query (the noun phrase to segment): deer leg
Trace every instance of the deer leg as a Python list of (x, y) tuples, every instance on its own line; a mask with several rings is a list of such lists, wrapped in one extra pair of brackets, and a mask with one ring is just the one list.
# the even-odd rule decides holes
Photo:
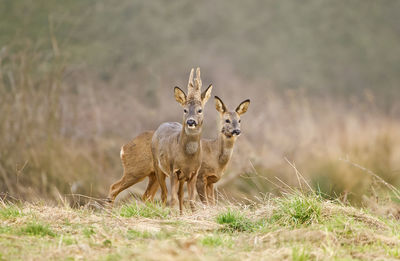
[(154, 184), (154, 180), (152, 180), (152, 179), (149, 175), (149, 181), (146, 189), (144, 195), (143, 193), (142, 199), (143, 201), (147, 201), (149, 199), (150, 195), (150, 189), (153, 184)]
[(189, 201), (192, 212), (196, 211), (195, 210), (195, 204), (194, 206), (195, 198), (195, 193), (194, 193), (196, 185), (197, 179), (197, 175), (196, 173), (188, 182), (187, 189), (188, 187), (188, 193)]
[(200, 177), (198, 177), (196, 184), (197, 192), (201, 201), (203, 204), (207, 204), (206, 187), (206, 178), (205, 180), (202, 174)]
[(214, 183), (211, 183), (207, 184), (207, 193), (208, 201), (210, 205), (215, 205), (214, 187)]
[(129, 187), (135, 184), (144, 179), (144, 177), (140, 175), (133, 175), (133, 173), (124, 173), (123, 177), (118, 181), (111, 185), (110, 188), (108, 198), (107, 198), (110, 203), (113, 203), (118, 194)]
[(173, 207), (175, 206), (178, 200), (177, 199), (177, 187), (178, 183), (177, 174), (174, 173), (170, 178), (171, 191), (170, 195), (171, 197), (170, 206)]
[(159, 184), (157, 181), (157, 179), (154, 172), (152, 172), (149, 176), (149, 182), (146, 190), (142, 197), (143, 202), (144, 201), (149, 201), (147, 200), (153, 201), (156, 193), (159, 186)]
[(183, 204), (184, 188), (184, 181), (179, 181), (179, 186), (178, 193), (179, 203), (180, 215), (184, 214), (183, 213)]
[(155, 175), (153, 175), (155, 180), (155, 181), (150, 189), (150, 200), (153, 201), (154, 201), (154, 198), (157, 191), (159, 187), (159, 184), (156, 178), (155, 179)]
[(165, 206), (167, 201), (167, 194), (168, 192), (165, 180), (166, 176), (162, 171), (157, 168), (156, 170), (156, 174), (157, 180), (161, 188), (161, 200), (163, 205)]

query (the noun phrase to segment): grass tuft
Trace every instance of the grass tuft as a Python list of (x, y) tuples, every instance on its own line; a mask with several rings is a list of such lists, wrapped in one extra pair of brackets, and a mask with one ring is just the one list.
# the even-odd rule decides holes
[(159, 240), (168, 238), (172, 236), (172, 233), (167, 231), (161, 230), (162, 231), (151, 233), (153, 232), (147, 231), (140, 231), (132, 229), (128, 229), (126, 237), (130, 240), (141, 239), (159, 239)]
[(77, 242), (76, 239), (75, 239), (71, 237), (64, 237), (62, 240), (63, 244), (67, 245), (68, 246), (74, 244), (78, 243)]
[(226, 229), (230, 231), (236, 231), (241, 232), (248, 231), (252, 231), (255, 229), (256, 225), (255, 223), (238, 211), (230, 209), (228, 209), (228, 210), (224, 212), (219, 214), (217, 217), (217, 223), (222, 224), (224, 224)]
[(153, 236), (153, 234), (148, 231), (139, 231), (131, 229), (130, 228), (127, 232), (127, 238), (131, 240), (134, 239), (140, 238), (145, 239), (152, 238)]
[(294, 247), (292, 250), (292, 260), (295, 261), (306, 261), (311, 259), (311, 255), (304, 249), (302, 248)]
[(14, 218), (18, 217), (22, 215), (21, 211), (16, 207), (14, 206), (8, 206), (4, 207), (1, 207), (0, 210), (0, 217), (3, 219), (7, 219)]
[(41, 224), (37, 223), (30, 223), (23, 227), (20, 232), (23, 234), (28, 235), (39, 236), (43, 237), (44, 236), (56, 237), (56, 233), (54, 232), (46, 225)]
[(111, 261), (117, 261), (121, 260), (121, 256), (119, 254), (113, 253), (114, 254), (110, 254), (103, 259), (100, 260)]
[(111, 247), (112, 245), (112, 244), (111, 240), (107, 239), (103, 241), (103, 246), (107, 247)]
[(10, 233), (11, 232), (11, 228), (7, 226), (0, 226), (0, 234)]
[(82, 232), (86, 238), (90, 238), (91, 236), (95, 234), (95, 232), (93, 228), (89, 227), (85, 227)]
[(165, 208), (158, 204), (149, 203), (141, 204), (136, 203), (138, 202), (135, 202), (128, 204), (121, 207), (120, 211), (120, 215), (123, 217), (135, 217), (156, 218), (165, 218), (169, 216), (170, 210), (167, 208)]
[(282, 226), (290, 226), (294, 227), (311, 225), (311, 224), (320, 222), (322, 207), (322, 201), (320, 197), (316, 195), (306, 195), (299, 193), (284, 196), (275, 200), (276, 208), (273, 213), (271, 220), (273, 223), (277, 223)]
[(225, 246), (229, 248), (233, 247), (233, 243), (232, 238), (228, 237), (226, 237), (223, 235), (218, 234), (214, 234), (212, 235), (208, 235), (202, 238), (201, 241), (200, 241), (203, 246), (212, 247), (220, 247)]

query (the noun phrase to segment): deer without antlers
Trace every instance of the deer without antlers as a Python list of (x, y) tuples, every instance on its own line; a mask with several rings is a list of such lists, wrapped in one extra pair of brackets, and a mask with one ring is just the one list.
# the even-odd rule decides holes
[[(122, 146), (120, 154), (121, 159), (124, 171), (122, 178), (110, 186), (109, 193), (107, 199), (109, 203), (113, 203), (118, 194), (124, 190), (148, 177), (149, 177), (149, 186), (147, 187), (148, 195), (152, 195), (153, 198), (158, 188), (158, 183), (156, 180), (153, 163), (153, 158), (151, 150), (151, 142), (154, 131), (148, 131), (139, 135), (128, 143)], [(143, 200), (147, 200), (148, 198), (143, 196)]]
[(152, 140), (152, 152), (155, 175), (161, 188), (161, 198), (163, 203), (166, 203), (168, 193), (165, 181), (166, 176), (170, 177), (171, 185), (171, 203), (172, 207), (176, 202), (177, 186), (179, 182), (178, 194), (180, 214), (183, 210), (183, 186), (186, 181), (191, 209), (194, 210), (195, 189), (198, 171), (200, 169), (202, 157), (202, 149), (200, 140), (202, 131), (203, 119), (203, 108), (211, 94), (212, 84), (201, 94), (201, 90), (202, 84), (200, 76), (200, 68), (196, 69), (196, 77), (193, 82), (193, 68), (191, 71), (188, 84), (188, 96), (178, 87), (174, 88), (175, 100), (184, 108), (183, 121), (182, 125), (176, 122), (169, 122), (161, 124), (154, 134)]
[(239, 104), (235, 111), (229, 111), (219, 97), (215, 96), (215, 106), (220, 115), (220, 126), (222, 126), (221, 130), (217, 138), (212, 140), (204, 139), (202, 141), (203, 156), (202, 163), (197, 179), (196, 185), (198, 194), (203, 203), (211, 204), (215, 204), (214, 187), (214, 183), (218, 182), (222, 176), (231, 158), (233, 150), (237, 137), (241, 134), (240, 125), (241, 123), (240, 116), (246, 112), (251, 101), (248, 99)]

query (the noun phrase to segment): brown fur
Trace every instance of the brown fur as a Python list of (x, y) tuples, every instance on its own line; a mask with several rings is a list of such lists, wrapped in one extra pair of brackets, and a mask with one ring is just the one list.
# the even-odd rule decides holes
[[(237, 107), (235, 111), (228, 111), (220, 98), (216, 97), (215, 96), (216, 108), (220, 113), (221, 130), (217, 138), (213, 140), (203, 139), (201, 140), (202, 152), (202, 163), (196, 182), (197, 191), (202, 202), (208, 204), (215, 204), (214, 183), (218, 182), (222, 176), (231, 158), (234, 145), (238, 136), (237, 134), (232, 134), (234, 130), (240, 130), (240, 116), (246, 112), (250, 103), (250, 100), (245, 100)], [(145, 195), (150, 195), (154, 197), (149, 190), (146, 190)], [(155, 186), (150, 183), (152, 182), (157, 182), (154, 180), (150, 180), (148, 187)], [(229, 119), (229, 123), (225, 121)]]
[(240, 133), (235, 133), (240, 130), (240, 116), (247, 111), (250, 100), (245, 100), (237, 107), (235, 111), (228, 111), (220, 98), (215, 97), (216, 108), (220, 113), (220, 125), (222, 128), (217, 138), (213, 140), (209, 140), (203, 139), (202, 142), (203, 155), (201, 168), (199, 172), (196, 185), (199, 196), (203, 203), (211, 204), (215, 204), (214, 183), (218, 182), (222, 176), (231, 158), (235, 142)]
[(149, 185), (147, 188), (148, 193), (142, 197), (146, 201), (151, 194), (152, 200), (158, 188), (158, 182), (154, 182), (156, 179), (153, 164), (153, 158), (151, 150), (151, 142), (154, 131), (148, 131), (139, 135), (128, 143), (122, 146), (120, 155), (123, 167), (123, 174), (122, 178), (110, 186), (109, 193), (107, 198), (110, 203), (113, 203), (118, 194), (129, 187), (141, 181), (147, 177), (149, 177)]
[[(232, 131), (236, 129), (240, 129), (240, 115), (235, 111), (227, 112), (224, 103), (216, 96), (216, 108), (220, 113), (220, 124), (222, 127), (217, 138), (213, 140), (201, 139), (202, 155), (202, 162), (196, 185), (199, 196), (203, 203), (214, 204), (215, 202), (214, 190), (213, 186), (222, 176), (230, 160), (237, 135), (232, 135)], [(149, 200), (153, 200), (159, 184), (156, 180), (153, 163), (153, 158), (151, 152), (151, 141), (154, 131), (149, 131), (141, 134), (131, 141), (122, 147), (121, 152), (124, 152), (121, 157), (124, 169), (124, 176), (117, 182), (110, 187), (109, 197), (113, 202), (118, 193), (149, 176), (149, 182), (146, 191), (142, 197), (144, 201)], [(246, 100), (240, 104), (246, 106), (242, 108), (240, 106), (236, 109), (242, 114), (246, 112), (250, 100)], [(225, 123), (228, 118), (230, 123)]]
[[(155, 132), (152, 139), (152, 150), (154, 167), (157, 180), (161, 188), (161, 201), (165, 204), (167, 200), (167, 189), (165, 181), (166, 176), (170, 177), (171, 183), (171, 205), (176, 204), (176, 189), (179, 182), (178, 195), (180, 212), (183, 213), (183, 184), (187, 182), (188, 191), (191, 209), (194, 210), (194, 193), (198, 172), (201, 166), (202, 152), (200, 139), (202, 130), (203, 118), (202, 110), (210, 95), (212, 87), (211, 84), (204, 93), (200, 93), (201, 89), (200, 69), (198, 68), (196, 72), (196, 78), (193, 85), (193, 68), (190, 75), (188, 86), (188, 96), (179, 88), (175, 86), (175, 99), (184, 107), (183, 124), (172, 122), (163, 123)], [(192, 126), (189, 121), (195, 122)]]

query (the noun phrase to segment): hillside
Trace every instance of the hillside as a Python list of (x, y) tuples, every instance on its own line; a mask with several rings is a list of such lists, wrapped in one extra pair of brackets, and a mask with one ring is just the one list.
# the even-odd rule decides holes
[(195, 214), (187, 213), (180, 217), (175, 211), (155, 205), (131, 202), (116, 206), (111, 211), (94, 203), (78, 209), (74, 209), (64, 205), (53, 206), (23, 203), (19, 204), (3, 203), (0, 209), (0, 260), (80, 260), (394, 260), (400, 258), (400, 223), (394, 215), (390, 215), (386, 212), (355, 208), (336, 201), (326, 201), (313, 194), (307, 196), (294, 192), (283, 197), (262, 199), (243, 205), (236, 203), (222, 203), (216, 208), (203, 208), (201, 205)]

